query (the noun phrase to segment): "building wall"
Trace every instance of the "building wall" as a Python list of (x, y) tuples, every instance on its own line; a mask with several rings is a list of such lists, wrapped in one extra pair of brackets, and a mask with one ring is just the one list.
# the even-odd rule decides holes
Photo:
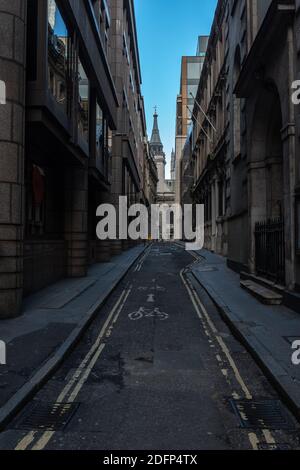
[[(0, 106), (0, 191), (1, 195), (0, 238), (0, 317), (19, 315), (23, 297), (64, 277), (84, 277), (90, 263), (109, 260), (111, 255), (119, 252), (119, 248), (96, 239), (96, 207), (105, 202), (117, 202), (119, 195), (127, 194), (132, 202), (141, 202), (144, 197), (144, 148), (146, 133), (144, 104), (140, 89), (141, 80), (133, 1), (129, 0), (102, 0), (82, 2), (75, 0), (26, 0), (10, 2), (2, 0), (0, 8), (0, 80), (5, 82), (7, 90), (7, 103)], [(128, 59), (124, 45), (124, 37), (127, 41)], [(126, 248), (130, 245), (126, 243), (120, 249)]]
[[(245, 59), (248, 49), (248, 37), (249, 13), (247, 7), (247, 1), (242, 1), (227, 5), (227, 15), (226, 46), (228, 78), (226, 88), (226, 103), (228, 114), (228, 142), (227, 165), (227, 195), (228, 241), (228, 260), (239, 269), (244, 268), (248, 265), (248, 252), (247, 247), (248, 241), (248, 216), (247, 218), (248, 203), (247, 158), (246, 139), (245, 100), (238, 99), (235, 95), (234, 89), (240, 72), (241, 66)], [(239, 235), (242, 243), (238, 244), (237, 242)]]
[[(298, 284), (297, 275), (299, 261), (297, 256), (295, 244), (295, 192), (297, 192), (297, 154), (299, 142), (296, 136), (298, 132), (298, 122), (296, 116), (297, 111), (291, 101), (291, 85), (296, 74), (298, 58), (295, 37), (298, 19), (295, 15), (293, 2), (287, 2), (286, 10), (282, 11), (276, 8), (275, 2), (269, 2), (269, 9), (260, 10), (260, 17), (258, 17), (259, 30), (253, 32), (253, 38), (247, 59), (242, 69), (236, 92), (241, 99), (247, 96), (246, 109), (247, 129), (248, 190), (249, 198), (249, 205), (248, 209), (249, 223), (248, 227), (249, 239), (248, 252), (249, 256), (248, 267), (251, 272), (255, 272), (257, 268), (257, 256), (254, 232), (256, 223), (268, 219), (283, 217), (285, 229), (284, 236), (285, 260), (285, 276), (281, 281), (291, 290)], [(250, 88), (249, 81), (250, 75), (254, 72), (257, 78)], [(252, 59), (256, 51), (256, 60)]]
[(209, 249), (226, 255), (228, 250), (228, 232), (226, 214), (228, 207), (226, 200), (227, 154), (228, 144), (229, 110), (226, 99), (228, 92), (228, 55), (226, 51), (227, 12), (226, 8), (227, 2), (223, 1), (218, 4), (209, 40), (204, 64), (197, 94), (197, 101), (203, 110), (202, 112), (196, 102), (194, 109), (193, 129), (190, 138), (190, 147), (192, 166), (194, 173), (194, 183), (192, 191), (194, 201), (205, 205), (205, 246)]
[[(146, 136), (145, 122), (143, 102), (141, 94), (141, 77), (133, 2), (125, 0), (116, 0), (112, 13), (113, 43), (113, 51), (112, 72), (116, 86), (120, 106), (118, 110), (118, 121), (117, 130), (114, 134), (113, 141), (113, 158), (111, 199), (117, 208), (119, 195), (127, 196), (129, 204), (143, 202), (143, 170), (144, 166), (143, 161), (145, 155), (144, 148)], [(112, 244), (113, 253), (117, 253), (128, 246), (127, 242), (117, 241)]]
[(180, 195), (182, 191), (182, 182), (181, 165), (182, 153), (192, 120), (191, 119), (194, 106), (194, 100), (190, 94), (191, 91), (195, 98), (196, 95), (205, 55), (205, 51), (207, 39), (206, 37), (199, 37), (197, 47), (197, 56), (186, 56), (182, 57), (180, 83), (180, 90), (177, 97), (176, 110), (176, 128), (175, 151), (175, 177), (176, 181), (175, 194), (176, 203), (180, 203)]
[(10, 315), (15, 316), (20, 310), (22, 299), (23, 275), (23, 231), (24, 215), (23, 208), (24, 186), (24, 138), (25, 116), (25, 74), (26, 60), (25, 56), (27, 13), (27, 2), (22, 0), (13, 2), (1, 2), (0, 15), (0, 79), (6, 83), (6, 104), (0, 104), (0, 240), (0, 318)]
[[(293, 80), (299, 78), (299, 62), (297, 34), (299, 18), (297, 14), (300, 4), (289, 1), (285, 1), (285, 8), (281, 9), (276, 1), (236, 1), (219, 0), (208, 46), (208, 50), (197, 96), (208, 117), (200, 122), (203, 131), (199, 131), (198, 124), (194, 120), (190, 158), (194, 173), (193, 202), (204, 202), (206, 206), (206, 230), (205, 247), (227, 256), (229, 266), (237, 270), (247, 270), (284, 284), (290, 290), (299, 289), (299, 253), (297, 236), (299, 223), (297, 216), (299, 177), (299, 165), (297, 157), (299, 150), (298, 110), (293, 104), (291, 98)], [(264, 223), (284, 224), (283, 241), (272, 242), (263, 255), (258, 253), (257, 223)], [(276, 269), (273, 275), (269, 267), (262, 272), (261, 256), (266, 258), (267, 265), (274, 264)], [(283, 272), (277, 259), (279, 247), (284, 254)], [(224, 204), (223, 216), (220, 218), (220, 204)]]

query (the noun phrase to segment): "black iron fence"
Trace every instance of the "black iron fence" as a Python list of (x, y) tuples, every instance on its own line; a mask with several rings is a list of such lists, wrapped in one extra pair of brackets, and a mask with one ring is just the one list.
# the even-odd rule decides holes
[(284, 222), (283, 218), (276, 218), (274, 219), (269, 219), (266, 221), (258, 222), (255, 227), (255, 238), (256, 260), (256, 268), (257, 274), (264, 276), (279, 283), (284, 284), (285, 282), (285, 256), (284, 233)]

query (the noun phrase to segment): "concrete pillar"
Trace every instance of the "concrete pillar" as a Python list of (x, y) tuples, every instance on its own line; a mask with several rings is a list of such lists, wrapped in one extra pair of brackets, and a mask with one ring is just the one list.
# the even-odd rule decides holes
[(5, 83), (6, 93), (6, 104), (0, 104), (0, 259), (0, 318), (14, 317), (20, 313), (23, 293), (23, 227), (24, 223), (23, 208), (24, 168), (25, 91), (26, 51), (26, 22), (27, 0), (0, 0), (0, 80)]
[[(111, 188), (110, 203), (113, 204), (116, 209), (117, 217), (117, 238), (119, 235), (119, 196), (123, 194), (123, 148), (122, 137), (118, 136), (115, 136), (113, 142), (112, 170), (112, 181)], [(122, 253), (122, 240), (110, 240), (110, 251), (112, 256), (118, 255)]]
[[(111, 258), (111, 252), (110, 248), (111, 242), (110, 240), (100, 240), (96, 237), (95, 258), (96, 263), (109, 262)], [(97, 205), (108, 203), (110, 202), (109, 195), (109, 193), (105, 192), (99, 191), (97, 195)], [(97, 222), (96, 223), (99, 221), (96, 218)], [(95, 231), (96, 229), (96, 224), (95, 226)]]
[(66, 171), (65, 180), (65, 237), (68, 243), (67, 254), (67, 273), (68, 277), (83, 277), (87, 275), (88, 257), (88, 173), (87, 168), (72, 168), (68, 167)]
[(122, 241), (120, 240), (111, 240), (110, 245), (110, 252), (112, 256), (115, 256), (121, 254), (123, 250), (122, 245)]
[(282, 137), (283, 143), (283, 185), (284, 189), (283, 198), (284, 217), (285, 227), (285, 260), (286, 282), (286, 287), (291, 291), (295, 289), (296, 275), (296, 266), (295, 233), (295, 198), (296, 176), (296, 161), (298, 157), (295, 149), (296, 133), (294, 124), (290, 124), (286, 126), (285, 125)]
[(108, 262), (110, 261), (111, 257), (111, 242), (108, 240), (98, 240), (97, 238), (96, 243), (95, 259), (97, 263)]

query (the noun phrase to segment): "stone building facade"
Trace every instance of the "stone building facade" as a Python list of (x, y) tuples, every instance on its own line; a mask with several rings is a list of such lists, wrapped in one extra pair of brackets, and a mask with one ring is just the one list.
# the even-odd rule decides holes
[(229, 123), (229, 118), (226, 106), (226, 58), (225, 54), (226, 32), (226, 13), (225, 2), (219, 2), (216, 12), (211, 34), (208, 43), (205, 60), (196, 97), (193, 113), (193, 128), (185, 148), (185, 154), (190, 151), (191, 161), (185, 156), (185, 172), (193, 175), (193, 183), (190, 190), (194, 202), (205, 204), (205, 244), (208, 249), (227, 255), (227, 225), (225, 215), (225, 187), (227, 150), (226, 143), (227, 134)]
[[(141, 94), (141, 73), (133, 1), (125, 0), (114, 0), (112, 11), (112, 39), (114, 55), (111, 65), (111, 69), (116, 88), (119, 105), (117, 112), (117, 130), (114, 134), (112, 153), (112, 185), (109, 199), (117, 208), (120, 194), (128, 197), (128, 206), (137, 203), (147, 204), (143, 183), (146, 179), (144, 174), (145, 168), (144, 163), (150, 164), (145, 151), (145, 145), (147, 141), (146, 123), (143, 98)], [(132, 243), (128, 240), (117, 240), (109, 245), (114, 254), (118, 254)]]
[(299, 14), (300, 2), (291, 0), (219, 0), (209, 41), (207, 54), (196, 98), (204, 112), (195, 103), (190, 155), (190, 164), (194, 169), (194, 181), (192, 195), (194, 202), (204, 202), (206, 207), (206, 247), (227, 257), (229, 266), (247, 276), (265, 283), (270, 286), (279, 284), (285, 287), (284, 298), (289, 305), (298, 305), (297, 296), (291, 293), (299, 290), (300, 281), (299, 236), (299, 166), (298, 162), (300, 129), (298, 108), (292, 102), (292, 83), (299, 78), (300, 67), (299, 54)]
[[(153, 128), (151, 138), (149, 145), (151, 154), (157, 169), (157, 176), (158, 180), (157, 184), (156, 203), (160, 206), (167, 206), (171, 207), (175, 202), (175, 179), (166, 179), (165, 171), (166, 163), (166, 157), (160, 135), (158, 123), (158, 115), (155, 109), (153, 124)], [(173, 238), (174, 232), (174, 223), (171, 214), (170, 216), (170, 221), (168, 230), (170, 238)], [(171, 160), (171, 168), (174, 164), (174, 154), (172, 151)], [(162, 220), (160, 220), (160, 236), (162, 236)]]
[[(297, 107), (292, 102), (292, 84), (299, 76), (300, 67), (299, 54), (299, 2), (290, 0), (280, 1), (269, 1), (248, 3), (248, 46), (246, 55), (242, 57), (240, 71), (234, 90), (236, 97), (245, 103), (244, 110), (247, 125), (244, 137), (245, 144), (244, 149), (246, 157), (243, 164), (246, 168), (248, 184), (248, 201), (247, 208), (248, 224), (247, 231), (248, 239), (247, 266), (250, 272), (266, 276), (284, 285), (290, 291), (299, 289), (300, 278), (299, 274), (300, 262), (297, 238), (299, 219), (297, 211), (299, 189), (299, 136), (300, 130)], [(265, 223), (267, 232), (273, 232), (276, 239), (261, 252), (260, 234)]]
[(181, 186), (182, 182), (182, 176), (181, 172), (182, 168), (182, 154), (192, 121), (192, 116), (194, 104), (194, 97), (196, 96), (202, 69), (204, 63), (208, 37), (206, 36), (199, 36), (197, 44), (196, 56), (183, 56), (181, 60), (180, 90), (176, 102), (176, 118), (175, 157), (172, 170), (175, 175), (175, 199), (178, 204), (180, 201), (180, 196), (183, 190)]
[(13, 0), (0, 0), (0, 80), (6, 84), (6, 104), (0, 107), (0, 317), (16, 316), (20, 311), (23, 297), (64, 277), (85, 277), (89, 264), (107, 260), (110, 256), (128, 247), (101, 242), (96, 239), (96, 207), (103, 202), (117, 203), (118, 195), (128, 195), (132, 200), (139, 201), (144, 199), (143, 177), (145, 152), (146, 131), (143, 100), (140, 87), (141, 81), (133, 0)]

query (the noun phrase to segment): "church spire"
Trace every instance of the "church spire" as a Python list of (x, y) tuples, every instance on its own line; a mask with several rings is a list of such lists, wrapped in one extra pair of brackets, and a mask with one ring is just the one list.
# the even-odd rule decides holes
[(172, 149), (171, 158), (171, 179), (173, 180), (175, 179), (176, 163), (176, 159), (174, 149)]
[(154, 120), (152, 134), (150, 142), (150, 147), (154, 155), (163, 154), (163, 145), (161, 141), (159, 129), (158, 124), (158, 118), (157, 109), (155, 106)]

